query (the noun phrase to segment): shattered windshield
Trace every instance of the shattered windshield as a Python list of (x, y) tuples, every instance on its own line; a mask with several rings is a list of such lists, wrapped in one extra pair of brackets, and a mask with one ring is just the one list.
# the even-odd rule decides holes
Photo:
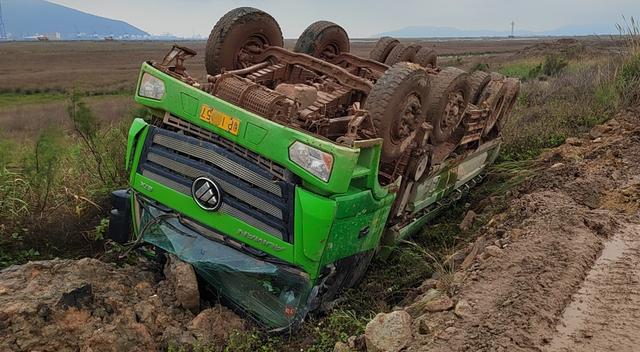
[(285, 330), (301, 322), (307, 312), (307, 304), (312, 286), (307, 274), (283, 264), (269, 261), (252, 256), (221, 242), (215, 239), (224, 237), (194, 222), (180, 218), (172, 213), (164, 211), (145, 202), (142, 206), (142, 212), (140, 224), (143, 240), (177, 256), (184, 261), (192, 264), (200, 276), (217, 290), (221, 295), (271, 330)]

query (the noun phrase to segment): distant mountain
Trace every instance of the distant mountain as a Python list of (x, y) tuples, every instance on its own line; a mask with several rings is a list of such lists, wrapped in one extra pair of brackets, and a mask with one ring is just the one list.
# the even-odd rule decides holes
[[(510, 31), (472, 30), (464, 30), (452, 27), (420, 26), (410, 26), (398, 30), (382, 33), (373, 37), (389, 36), (403, 38), (417, 38), (440, 37), (502, 37), (510, 35)], [(596, 35), (618, 34), (614, 25), (567, 25), (554, 30), (537, 32), (524, 30), (516, 30), (514, 35), (523, 37), (532, 36), (569, 36)]]
[(125, 22), (106, 18), (90, 14), (67, 7), (42, 0), (2, 0), (2, 8), (6, 31), (11, 39), (17, 40), (38, 35), (46, 35), (50, 36), (59, 33), (61, 38), (69, 40), (76, 39), (112, 37), (120, 38), (125, 37), (139, 37), (148, 36), (148, 33)]

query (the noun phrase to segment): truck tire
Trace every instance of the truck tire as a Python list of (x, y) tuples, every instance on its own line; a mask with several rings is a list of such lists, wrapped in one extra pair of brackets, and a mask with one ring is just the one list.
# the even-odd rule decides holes
[(205, 64), (207, 72), (212, 75), (218, 74), (225, 70), (231, 70), (243, 68), (251, 65), (251, 52), (247, 49), (253, 46), (284, 46), (284, 41), (280, 27), (274, 18), (261, 10), (249, 7), (241, 7), (230, 11), (226, 14), (216, 23), (211, 32), (206, 46), (205, 57)]
[(383, 63), (384, 63), (389, 54), (395, 46), (396, 46), (401, 42), (394, 38), (386, 36), (388, 37), (381, 37), (376, 43), (374, 47), (370, 53), (370, 59)]
[(437, 68), (437, 52), (434, 50), (427, 47), (421, 47), (417, 52), (413, 61), (414, 62), (424, 67), (429, 68)]
[(470, 87), (468, 81), (468, 74), (460, 69), (452, 67), (446, 67), (438, 74), (432, 78), (431, 93), (427, 113), (427, 117), (433, 127), (431, 138), (433, 144), (438, 145), (447, 141), (463, 119), (466, 110), (470, 99)]
[(469, 77), (469, 82), (471, 94), (470, 103), (477, 105), (481, 94), (486, 86), (491, 80), (491, 75), (483, 71), (474, 71)]
[(413, 62), (414, 59), (417, 52), (420, 48), (419, 46), (414, 44), (407, 45), (401, 44), (397, 44), (391, 51), (387, 57), (385, 61), (386, 65), (392, 66), (400, 62)]
[(505, 89), (505, 93), (504, 106), (501, 110), (501, 112), (495, 125), (496, 131), (502, 131), (517, 101), (519, 94), (521, 85), (519, 80), (512, 78), (507, 78), (504, 83)]
[(384, 140), (382, 147), (382, 161), (393, 161), (404, 153), (408, 148), (415, 135), (416, 126), (420, 123), (424, 122), (426, 118), (425, 109), (428, 100), (429, 90), (429, 78), (426, 72), (419, 65), (405, 62), (401, 62), (393, 66), (383, 74), (373, 87), (364, 105), (373, 120), (378, 136)]
[(479, 105), (482, 108), (488, 108), (490, 112), (483, 131), (483, 137), (489, 134), (495, 125), (502, 113), (504, 106), (506, 92), (506, 88), (502, 81), (496, 80), (492, 80), (487, 85), (480, 96)]
[(342, 27), (332, 22), (326, 21), (317, 21), (306, 28), (297, 41), (293, 51), (303, 53), (326, 60), (343, 53), (349, 52), (350, 48), (350, 43), (348, 35)]

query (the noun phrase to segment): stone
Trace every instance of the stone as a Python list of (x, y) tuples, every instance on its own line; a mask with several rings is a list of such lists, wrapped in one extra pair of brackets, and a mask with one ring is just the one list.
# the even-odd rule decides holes
[(422, 293), (425, 293), (430, 290), (436, 288), (438, 283), (438, 280), (431, 278), (424, 281), (423, 282), (418, 288), (418, 291)]
[(336, 352), (350, 352), (352, 351), (350, 347), (346, 344), (344, 342), (338, 341), (335, 345), (333, 351)]
[(426, 310), (430, 312), (439, 312), (449, 310), (453, 308), (454, 304), (453, 300), (447, 296), (445, 295), (444, 295), (431, 301), (427, 303), (426, 302), (425, 309)]
[(564, 163), (559, 163), (561, 162), (557, 163), (556, 163), (551, 166), (550, 169), (556, 169), (560, 168), (564, 166)]
[(485, 253), (489, 256), (493, 257), (500, 256), (503, 250), (497, 246), (493, 245), (492, 245), (485, 247)]
[(469, 253), (463, 262), (460, 267), (462, 270), (466, 270), (471, 267), (480, 251), (485, 245), (486, 240), (484, 236), (480, 236), (474, 243)]
[(465, 231), (469, 230), (472, 226), (474, 221), (477, 216), (477, 214), (472, 210), (468, 210), (462, 221), (459, 225), (459, 228), (464, 231)]
[(573, 137), (570, 137), (565, 140), (566, 144), (568, 144), (574, 146), (579, 146), (583, 145), (583, 141), (581, 139)]
[(454, 309), (454, 314), (458, 317), (462, 319), (466, 319), (472, 316), (472, 308), (470, 304), (465, 300), (459, 300)]
[(442, 296), (442, 293), (438, 290), (434, 288), (428, 290), (423, 294), (417, 297), (413, 304), (412, 304), (405, 309), (411, 316), (415, 318), (420, 316), (424, 313), (426, 309), (426, 305), (430, 302)]
[(368, 352), (396, 352), (400, 351), (406, 347), (413, 341), (413, 337), (411, 328), (412, 324), (412, 318), (406, 311), (401, 310), (388, 313), (381, 313), (375, 316), (367, 325), (365, 329), (365, 341)]
[(238, 331), (244, 331), (244, 324), (243, 320), (230, 310), (217, 304), (215, 307), (206, 309), (201, 312), (188, 324), (187, 329), (201, 341), (208, 343), (227, 341), (232, 333)]
[(172, 255), (167, 256), (167, 264), (165, 265), (164, 272), (167, 279), (172, 285), (174, 289), (176, 298), (180, 306), (195, 313), (199, 311), (200, 298), (197, 280), (194, 268), (189, 264)]
[(360, 335), (358, 336), (352, 336), (348, 338), (347, 343), (350, 348), (357, 351), (366, 351), (366, 344), (364, 335)]

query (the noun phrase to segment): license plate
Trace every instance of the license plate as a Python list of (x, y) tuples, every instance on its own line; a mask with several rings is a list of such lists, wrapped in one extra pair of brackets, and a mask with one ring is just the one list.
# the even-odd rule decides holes
[(200, 119), (208, 123), (218, 127), (232, 134), (237, 136), (239, 130), (240, 124), (240, 120), (231, 117), (223, 113), (218, 111), (211, 107), (206, 105), (202, 105), (200, 113)]

